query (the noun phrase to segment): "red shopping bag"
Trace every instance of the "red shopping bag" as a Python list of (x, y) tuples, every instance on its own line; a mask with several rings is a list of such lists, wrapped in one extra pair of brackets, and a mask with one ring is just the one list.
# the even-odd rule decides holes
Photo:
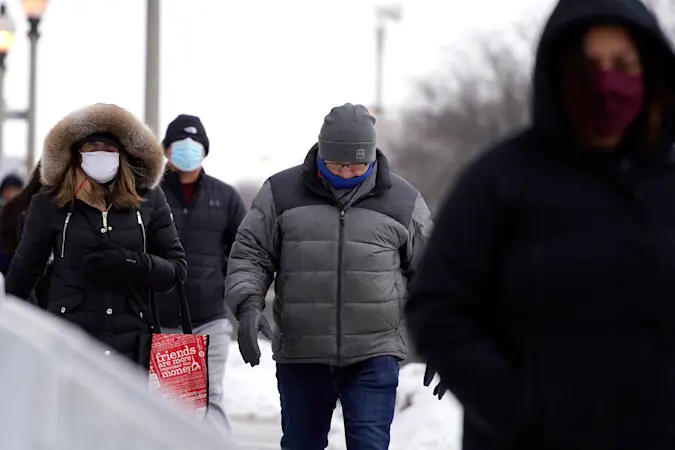
[[(150, 334), (148, 366), (149, 372), (149, 386), (151, 391), (158, 391), (168, 401), (175, 404), (181, 404), (195, 414), (200, 421), (204, 420), (208, 407), (209, 380), (208, 375), (208, 349), (209, 337), (205, 335), (193, 335), (188, 306), (182, 285), (177, 287), (180, 303), (183, 334)], [(151, 298), (153, 313), (157, 317), (157, 307), (153, 294)], [(160, 330), (159, 324), (156, 319), (154, 330)]]
[(188, 406), (202, 421), (206, 413), (208, 404), (208, 367), (207, 362), (208, 336), (188, 334), (154, 334), (152, 340), (149, 369), (150, 389), (154, 391), (158, 390), (164, 398), (173, 403), (179, 402)]

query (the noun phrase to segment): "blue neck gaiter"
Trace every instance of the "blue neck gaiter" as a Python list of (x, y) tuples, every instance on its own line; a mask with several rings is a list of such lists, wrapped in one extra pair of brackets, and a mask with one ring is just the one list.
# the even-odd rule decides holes
[(349, 179), (343, 178), (330, 172), (321, 158), (317, 158), (317, 163), (319, 172), (324, 179), (333, 187), (336, 189), (347, 189), (355, 187), (364, 182), (372, 173), (374, 164), (371, 163), (367, 171), (363, 175)]

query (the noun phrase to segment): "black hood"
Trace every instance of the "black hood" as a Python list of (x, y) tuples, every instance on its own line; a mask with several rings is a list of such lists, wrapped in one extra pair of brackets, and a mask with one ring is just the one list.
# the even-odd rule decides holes
[[(620, 24), (637, 33), (646, 40), (645, 44), (649, 45), (650, 53), (660, 58), (669, 70), (675, 69), (675, 53), (652, 12), (639, 0), (560, 0), (550, 17), (543, 31), (537, 51), (533, 79), (533, 109), (532, 114), (535, 130), (543, 132), (550, 137), (571, 136), (563, 114), (563, 110), (558, 99), (554, 73), (554, 65), (561, 40), (580, 27), (605, 23)], [(671, 76), (669, 82), (675, 85), (675, 81)]]

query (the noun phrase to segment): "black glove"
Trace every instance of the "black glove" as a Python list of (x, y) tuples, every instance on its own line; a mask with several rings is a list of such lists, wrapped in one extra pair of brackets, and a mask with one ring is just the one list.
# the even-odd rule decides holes
[(150, 279), (150, 273), (152, 265), (149, 255), (142, 253), (133, 252), (101, 239), (101, 242), (94, 252), (87, 254), (83, 259), (83, 266), (85, 275), (89, 278), (97, 281), (110, 284), (122, 283), (126, 285), (130, 283), (137, 284), (148, 283)]
[(239, 325), (238, 332), (238, 343), (241, 354), (245, 362), (249, 364), (253, 367), (259, 364), (261, 354), (258, 343), (258, 333), (260, 332), (268, 339), (273, 339), (273, 334), (269, 323), (264, 315), (262, 314), (262, 310), (254, 305), (242, 307), (238, 316)]
[[(430, 386), (431, 382), (432, 382), (436, 372), (431, 366), (427, 365), (424, 376), (424, 386)], [(440, 401), (448, 390), (443, 384), (441, 380), (434, 389), (433, 395), (438, 397)]]

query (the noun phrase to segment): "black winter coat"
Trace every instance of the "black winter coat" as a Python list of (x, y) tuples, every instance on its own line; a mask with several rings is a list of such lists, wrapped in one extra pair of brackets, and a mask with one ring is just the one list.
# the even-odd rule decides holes
[[(235, 189), (225, 183), (202, 172), (190, 202), (186, 204), (178, 173), (167, 172), (162, 184), (168, 202), (171, 208), (181, 242), (185, 250), (189, 269), (185, 289), (193, 325), (198, 326), (214, 320), (226, 317), (226, 307), (224, 299), (224, 282), (227, 271), (227, 260), (239, 226), (246, 213), (246, 209), (241, 198)], [(158, 297), (161, 325), (165, 327), (178, 328), (181, 322), (177, 293), (173, 292)]]
[(73, 206), (60, 208), (46, 192), (38, 193), (31, 202), (22, 240), (13, 259), (6, 283), (7, 292), (20, 298), (27, 298), (42, 275), (50, 253), (54, 251), (54, 263), (46, 309), (79, 326), (108, 346), (136, 361), (138, 357), (139, 339), (148, 332), (151, 315), (148, 292), (132, 292), (132, 286), (124, 285), (113, 288), (88, 280), (83, 271), (82, 260), (88, 252), (94, 251), (100, 240), (104, 239), (134, 252), (142, 253), (147, 241), (147, 251), (152, 261), (151, 279), (153, 288), (165, 292), (172, 289), (185, 278), (186, 270), (185, 256), (170, 215), (170, 209), (160, 188), (148, 192), (140, 209), (141, 221), (134, 209), (124, 211), (113, 209), (108, 213), (105, 222), (100, 211), (79, 200), (75, 201)]
[(488, 152), (464, 174), (436, 218), (436, 228), (412, 286), (406, 309), (411, 333), (422, 357), (439, 370), (442, 380), (465, 406), (464, 450), (660, 450), (675, 449), (675, 153), (673, 149), (673, 123), (665, 121), (661, 144), (652, 152), (631, 143), (613, 153), (579, 149), (564, 126), (548, 74), (548, 44), (572, 24), (601, 17), (633, 25), (669, 67), (675, 59), (653, 18), (637, 0), (562, 1), (551, 19), (542, 39), (535, 72), (534, 127)]

